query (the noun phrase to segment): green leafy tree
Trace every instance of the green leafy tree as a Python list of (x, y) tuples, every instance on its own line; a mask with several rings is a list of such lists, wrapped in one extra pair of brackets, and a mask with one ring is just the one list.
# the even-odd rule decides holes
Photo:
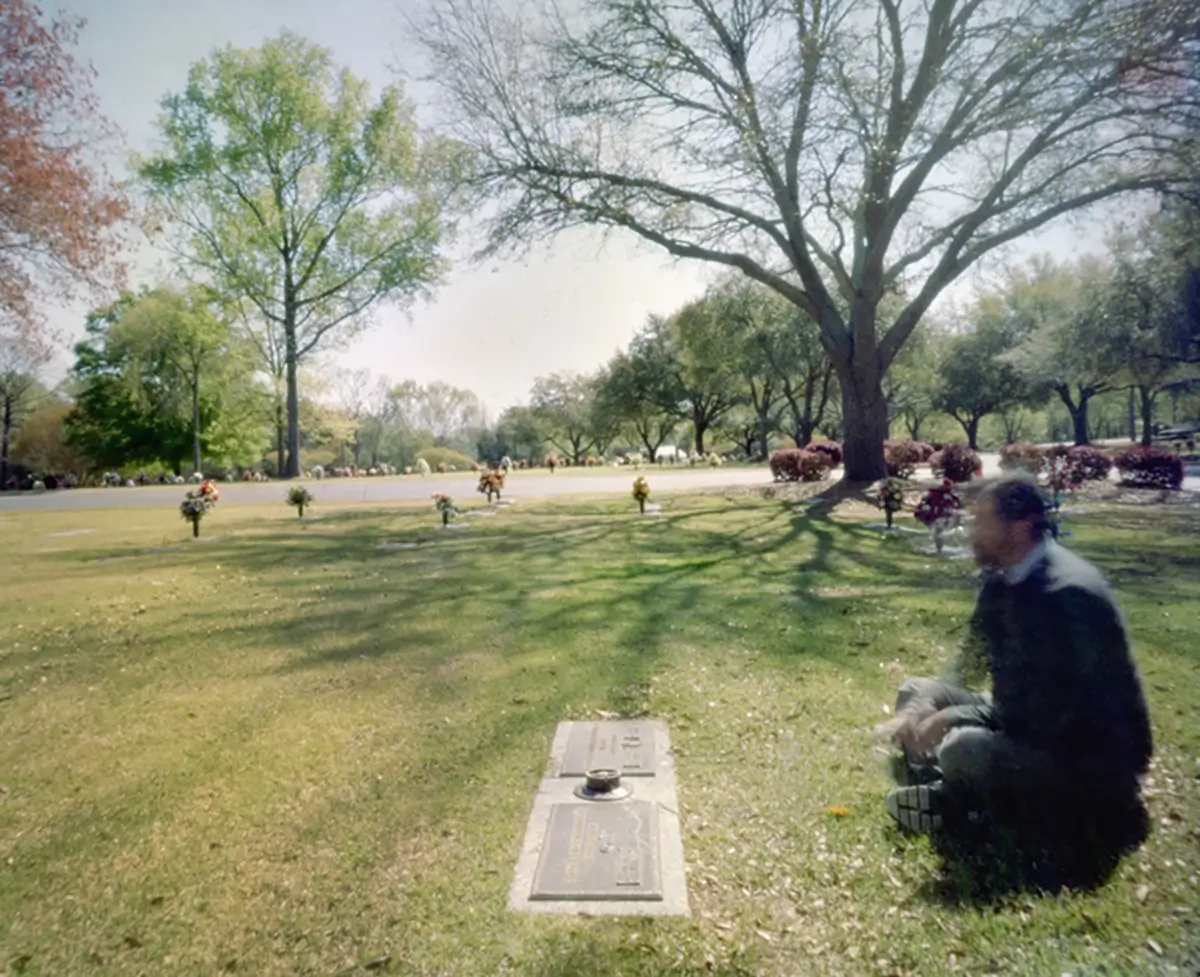
[(49, 349), (30, 334), (12, 334), (12, 336), (0, 337), (0, 491), (7, 490), (9, 478), (10, 452), (15, 436), (23, 421), (45, 399), (45, 390), (39, 375), (50, 359)]
[(695, 452), (705, 455), (705, 436), (742, 397), (741, 357), (744, 351), (744, 332), (738, 320), (725, 317), (719, 286), (701, 298), (685, 304), (679, 311), (667, 318), (652, 316), (643, 330), (634, 340), (634, 348), (663, 367), (665, 382), (656, 387), (661, 407), (692, 426)]
[(997, 297), (986, 295), (980, 297), (971, 314), (968, 331), (954, 336), (947, 342), (933, 406), (953, 417), (963, 428), (972, 449), (977, 449), (979, 424), (984, 417), (1025, 401), (1032, 395), (1030, 385), (1014, 365), (1003, 358), (1014, 349), (1017, 340), (1011, 320)]
[(225, 47), (191, 68), (185, 91), (165, 97), (158, 126), (164, 148), (139, 163), (138, 174), (172, 250), (216, 289), (251, 308), (265, 367), (282, 366), (286, 390), (287, 452), (283, 475), (299, 474), (299, 368), (307, 357), (346, 340), (366, 325), (371, 308), (386, 298), (404, 305), (431, 291), (445, 267), (439, 250), (448, 230), (441, 179), (457, 166), (457, 151), (441, 140), (420, 137), (411, 106), (397, 86), (388, 87), (372, 102), (366, 83), (334, 65), (330, 52), (287, 31), (254, 50)]
[(165, 462), (178, 474), (192, 446), (192, 424), (178, 385), (145, 358), (135, 354), (135, 344), (127, 342), (120, 327), (124, 316), (137, 302), (137, 296), (126, 292), (117, 302), (88, 314), (84, 340), (76, 344), (73, 380), (77, 388), (74, 407), (66, 418), (68, 443), (102, 467), (118, 468), (133, 463)]
[(117, 302), (88, 316), (85, 340), (76, 346), (75, 380), (79, 386), (75, 408), (66, 418), (72, 444), (100, 464), (117, 468), (132, 462), (166, 461), (178, 473), (185, 457), (191, 455), (194, 470), (201, 471), (205, 457), (224, 463), (254, 455), (261, 447), (262, 428), (257, 408), (261, 393), (250, 376), (249, 361), (237, 344), (228, 323), (216, 316), (204, 290), (177, 291), (161, 289), (124, 294)]
[(1188, 293), (1190, 254), (1188, 245), (1179, 239), (1180, 227), (1166, 214), (1159, 214), (1135, 230), (1118, 236), (1113, 243), (1113, 264), (1111, 277), (1092, 313), (1104, 317), (1106, 330), (1115, 346), (1114, 354), (1121, 367), (1121, 379), (1129, 383), (1131, 404), (1135, 403), (1141, 420), (1140, 442), (1146, 446), (1153, 442), (1155, 405), (1159, 396), (1169, 384), (1200, 376), (1200, 337), (1189, 320)]
[(918, 328), (892, 364), (884, 381), (884, 390), (888, 401), (890, 418), (901, 420), (910, 438), (920, 440), (922, 426), (936, 410), (941, 368), (948, 341), (945, 329), (935, 321), (925, 320)]
[(59, 475), (72, 474), (80, 478), (84, 477), (93, 466), (93, 462), (70, 445), (67, 439), (65, 421), (71, 410), (71, 404), (51, 398), (48, 403), (33, 413), (23, 423), (13, 449), (14, 460), (32, 471)]
[(1094, 396), (1122, 387), (1123, 358), (1119, 340), (1120, 327), (1104, 307), (1107, 288), (1112, 276), (1111, 267), (1095, 258), (1085, 258), (1075, 265), (1057, 264), (1043, 256), (1022, 267), (1011, 269), (1002, 292), (1013, 330), (1022, 337), (1015, 349), (1006, 356), (1006, 363), (1014, 365), (1032, 389), (1050, 390), (1058, 397), (1071, 416), (1075, 443), (1081, 445), (1089, 443), (1088, 410)]
[(177, 390), (186, 394), (192, 429), (192, 458), (194, 471), (202, 471), (203, 420), (201, 413), (201, 392), (209, 378), (236, 369), (234, 359), (237, 354), (230, 324), (219, 316), (206, 291), (194, 286), (186, 292), (164, 289), (145, 291), (125, 308), (114, 336), (130, 357), (130, 368), (139, 376), (156, 373), (163, 379), (166, 390)]
[(598, 381), (597, 402), (601, 410), (620, 421), (645, 450), (650, 463), (656, 462), (659, 450), (679, 425), (677, 413), (662, 406), (673, 401), (671, 375), (665, 357), (660, 356), (661, 345), (653, 343), (641, 343), (634, 341), (629, 351), (620, 352), (607, 364)]
[(593, 378), (572, 374), (553, 374), (535, 379), (531, 393), (531, 407), (550, 444), (569, 457), (574, 465), (582, 464), (585, 454), (596, 443), (593, 427), (596, 384)]
[[(477, 208), (489, 218), (487, 254), (504, 253), (570, 227), (587, 225), (632, 233), (673, 255), (731, 267), (779, 292), (813, 320), (838, 376), (848, 478), (869, 481), (883, 477), (888, 418), (882, 378), (937, 297), (979, 259), (1060, 217), (1122, 194), (1189, 183), (1200, 87), (1178, 77), (1195, 38), (1196, 5), (1016, 0), (788, 0), (661, 3), (650, 0), (600, 0), (565, 11), (554, 4), (512, 7), (497, 0), (435, 0), (417, 31), (433, 60), (432, 76), (449, 98), (454, 132), (478, 154), (469, 178)], [(893, 315), (881, 316), (880, 303), (898, 287), (909, 297)]]

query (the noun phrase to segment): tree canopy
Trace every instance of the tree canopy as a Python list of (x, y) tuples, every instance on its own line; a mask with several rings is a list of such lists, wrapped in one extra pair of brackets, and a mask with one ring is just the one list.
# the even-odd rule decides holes
[(49, 286), (60, 295), (79, 281), (96, 287), (114, 284), (120, 240), (118, 232), (128, 208), (117, 183), (95, 162), (95, 152), (112, 134), (111, 126), (100, 114), (92, 85), (94, 73), (71, 53), (83, 21), (65, 16), (46, 22), (39, 8), (27, 0), (6, 0), (0, 6), (0, 186), (4, 189), (0, 212), (0, 339), (37, 321), (37, 298)]
[(419, 134), (411, 105), (398, 86), (389, 86), (373, 101), (365, 82), (336, 67), (328, 50), (286, 31), (254, 50), (224, 47), (191, 67), (185, 91), (165, 97), (158, 126), (163, 147), (141, 162), (137, 171), (165, 240), (191, 271), (228, 296), (242, 301), (259, 329), (265, 367), (282, 360), (286, 381), (287, 451), (284, 475), (299, 474), (299, 366), (308, 356), (345, 340), (367, 324), (369, 311), (384, 298), (403, 305), (431, 292), (445, 269), (440, 250), (450, 230), (444, 181), (457, 164), (456, 150), (446, 141)]
[[(882, 376), (939, 294), (979, 258), (1070, 213), (1121, 194), (1184, 185), (1200, 88), (1179, 77), (1191, 64), (1186, 48), (1200, 14), (1176, 4), (1153, 9), (1119, 0), (1047, 3), (1042, 0), (764, 0), (695, 0), (667, 5), (650, 0), (600, 0), (565, 13), (556, 5), (507, 11), (498, 0), (436, 0), (417, 30), (430, 54), (454, 133), (477, 152), (471, 182), (480, 212), (490, 215), (487, 254), (580, 224), (629, 231), (677, 256), (728, 265), (778, 291), (814, 321), (840, 380), (848, 473), (854, 480), (881, 477), (887, 422)], [(908, 295), (907, 302), (881, 322), (878, 306), (890, 289)]]

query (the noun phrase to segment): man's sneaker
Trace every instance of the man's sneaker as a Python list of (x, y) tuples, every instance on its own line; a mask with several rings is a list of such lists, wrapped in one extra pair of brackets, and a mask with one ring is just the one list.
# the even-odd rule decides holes
[(944, 792), (942, 783), (938, 782), (933, 784), (899, 787), (891, 791), (885, 798), (885, 808), (903, 830), (915, 833), (928, 833), (941, 830), (943, 824)]
[(921, 760), (911, 759), (904, 753), (892, 753), (889, 759), (892, 776), (898, 785), (902, 787), (933, 783), (943, 778), (940, 768), (933, 762)]

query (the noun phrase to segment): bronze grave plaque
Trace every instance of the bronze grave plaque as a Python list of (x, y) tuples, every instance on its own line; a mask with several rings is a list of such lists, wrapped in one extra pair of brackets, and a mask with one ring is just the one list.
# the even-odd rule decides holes
[(560, 773), (562, 777), (583, 777), (589, 769), (608, 768), (617, 770), (623, 777), (655, 776), (655, 739), (653, 725), (636, 721), (577, 722), (570, 733)]
[(553, 804), (530, 896), (531, 900), (630, 900), (661, 901), (662, 894), (658, 833), (657, 806), (647, 802), (631, 802), (603, 805), (590, 802)]

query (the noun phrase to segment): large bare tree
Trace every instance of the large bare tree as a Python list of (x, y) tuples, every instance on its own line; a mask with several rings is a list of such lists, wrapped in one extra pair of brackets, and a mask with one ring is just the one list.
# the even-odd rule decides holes
[[(848, 477), (859, 481), (882, 476), (887, 417), (881, 379), (918, 322), (941, 292), (982, 256), (1069, 214), (1124, 193), (1166, 188), (1188, 170), (1170, 157), (1190, 139), (1199, 89), (1187, 83), (1187, 46), (1198, 15), (1192, 5), (1124, 0), (595, 0), (566, 12), (552, 1), (509, 14), (498, 0), (432, 0), (427, 16), (414, 26), (428, 50), (454, 132), (478, 153), (472, 183), (489, 224), (485, 255), (579, 224), (629, 230), (676, 256), (732, 266), (783, 294), (816, 322), (841, 384)], [(909, 296), (895, 315), (879, 316), (880, 301), (891, 291)]]

